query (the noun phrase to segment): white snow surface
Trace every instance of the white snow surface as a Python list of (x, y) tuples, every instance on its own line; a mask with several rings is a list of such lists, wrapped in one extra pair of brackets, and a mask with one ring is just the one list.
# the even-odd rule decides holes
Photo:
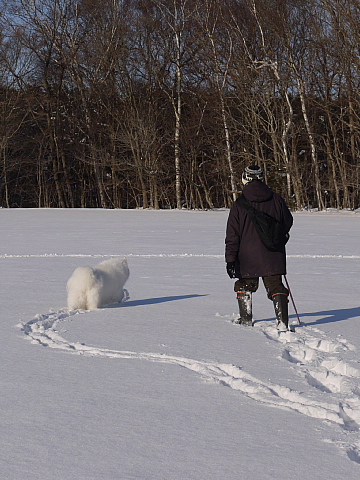
[[(296, 212), (288, 246), (288, 279), (303, 325), (299, 327), (291, 302), (289, 309), (295, 332), (279, 333), (275, 327), (273, 307), (262, 285), (253, 297), (255, 327), (242, 327), (231, 322), (237, 315), (237, 304), (232, 282), (226, 275), (224, 259), (224, 236), (228, 210), (208, 211), (2, 209), (0, 238), (1, 286), (1, 394), (0, 479), (5, 480), (289, 480), (358, 480), (360, 471), (360, 405), (359, 250), (360, 212)], [(66, 310), (66, 283), (76, 266), (93, 265), (112, 256), (127, 256), (130, 270), (127, 301), (90, 312)]]

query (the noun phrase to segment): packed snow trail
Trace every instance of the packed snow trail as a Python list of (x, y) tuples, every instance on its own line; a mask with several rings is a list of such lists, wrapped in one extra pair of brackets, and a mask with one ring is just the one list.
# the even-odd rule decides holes
[[(360, 427), (360, 370), (343, 359), (347, 353), (356, 351), (356, 347), (343, 337), (339, 335), (335, 338), (331, 338), (321, 330), (312, 326), (301, 327), (294, 325), (296, 333), (290, 331), (286, 332), (279, 332), (275, 326), (266, 321), (256, 321), (254, 327), (269, 339), (278, 343), (280, 347), (280, 357), (291, 365), (296, 371), (301, 376), (306, 380), (308, 384), (329, 397), (332, 401), (331, 405), (334, 409), (335, 417), (335, 423), (340, 423), (350, 436), (355, 438), (350, 442), (343, 442), (342, 448), (346, 450), (348, 457), (353, 461), (360, 463), (360, 442), (358, 438)], [(309, 403), (304, 403), (300, 412), (306, 415), (319, 418), (311, 408), (306, 412), (305, 407)], [(228, 321), (232, 321), (237, 315), (233, 314), (232, 316), (224, 316)], [(316, 401), (316, 410), (325, 404)], [(326, 420), (334, 421), (327, 416)], [(295, 399), (295, 395), (291, 398)]]
[[(191, 253), (149, 254), (117, 253), (118, 254), (68, 254), (47, 253), (43, 254), (4, 254), (0, 255), (0, 259), (17, 258), (91, 258), (118, 257), (120, 256), (140, 258), (185, 258), (189, 257), (200, 258), (219, 258), (223, 259), (223, 255), (215, 254), (197, 254)], [(360, 259), (360, 255), (344, 255), (322, 254), (287, 254), (287, 258), (297, 258), (338, 259)]]
[(197, 360), (158, 353), (123, 351), (107, 349), (68, 341), (61, 336), (59, 329), (61, 322), (72, 316), (87, 313), (81, 310), (71, 311), (63, 309), (59, 311), (52, 311), (48, 314), (39, 314), (29, 321), (18, 325), (32, 343), (79, 355), (124, 359), (137, 359), (176, 365), (186, 368), (213, 382), (227, 386), (249, 398), (270, 406), (295, 411), (313, 418), (325, 420), (342, 427), (347, 432), (347, 440), (339, 445), (344, 449), (351, 460), (360, 463), (360, 442), (358, 438), (360, 423), (360, 371), (343, 360), (338, 352), (352, 351), (356, 348), (343, 338), (330, 339), (319, 329), (311, 327), (297, 329), (297, 333), (287, 332), (279, 333), (274, 326), (269, 326), (269, 322), (257, 322), (256, 328), (268, 338), (278, 343), (282, 349), (281, 357), (297, 370), (307, 381), (310, 386), (330, 395), (328, 402), (311, 399), (300, 393), (285, 386), (260, 380), (245, 372), (241, 367), (229, 364)]

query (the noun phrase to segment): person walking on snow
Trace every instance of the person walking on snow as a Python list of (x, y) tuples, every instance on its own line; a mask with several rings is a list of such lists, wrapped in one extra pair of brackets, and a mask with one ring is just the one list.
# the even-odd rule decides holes
[[(279, 251), (271, 251), (262, 243), (252, 220), (244, 207), (235, 201), (230, 210), (227, 223), (225, 245), (226, 270), (230, 278), (237, 279), (234, 286), (234, 290), (237, 294), (240, 317), (233, 322), (244, 325), (252, 325), (252, 293), (257, 291), (260, 277), (262, 278), (268, 297), (273, 303), (277, 321), (277, 328), (281, 331), (288, 331), (288, 299), (289, 291), (282, 282), (282, 275), (286, 275), (286, 257), (285, 246)], [(284, 200), (279, 194), (272, 191), (264, 182), (264, 176), (262, 168), (256, 165), (252, 165), (245, 168), (242, 176), (243, 190), (243, 197), (256, 209), (266, 213), (284, 224), (287, 233), (293, 225), (293, 217)]]

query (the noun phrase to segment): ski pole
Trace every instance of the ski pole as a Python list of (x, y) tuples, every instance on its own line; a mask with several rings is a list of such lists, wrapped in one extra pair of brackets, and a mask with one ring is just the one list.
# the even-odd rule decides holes
[(288, 290), (289, 290), (290, 297), (292, 301), (293, 306), (296, 313), (299, 325), (303, 324), (302, 323), (299, 316), (294, 300), (289, 284), (287, 278), (285, 274), (284, 276)]

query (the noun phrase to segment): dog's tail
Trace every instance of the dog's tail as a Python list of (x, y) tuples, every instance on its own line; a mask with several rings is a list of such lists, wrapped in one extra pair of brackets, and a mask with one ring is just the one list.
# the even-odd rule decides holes
[(99, 307), (99, 290), (95, 273), (91, 266), (77, 267), (67, 283), (67, 289), (68, 295), (67, 297), (68, 309), (71, 310), (81, 309), (86, 310), (93, 310)]

